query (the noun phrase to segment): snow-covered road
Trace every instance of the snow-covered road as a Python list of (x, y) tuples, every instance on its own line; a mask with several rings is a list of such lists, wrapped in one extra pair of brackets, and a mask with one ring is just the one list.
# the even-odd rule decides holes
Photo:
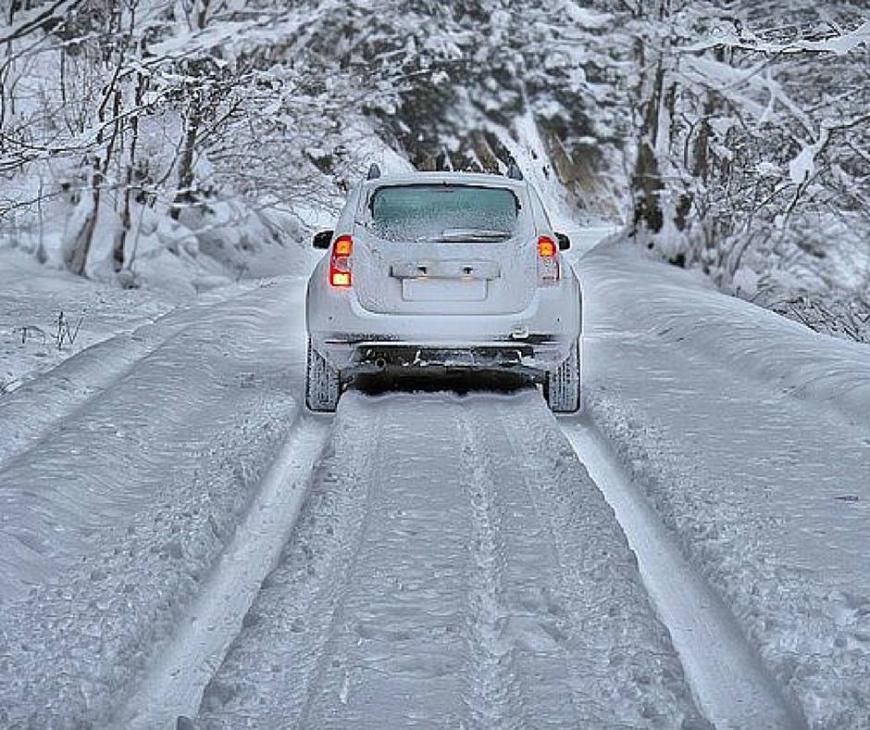
[(606, 502), (589, 479), (537, 392), (510, 397), (390, 396), (374, 399), (351, 393), (342, 403), (327, 457), (320, 463), (296, 530), (276, 570), (269, 575), (223, 665), (205, 691), (200, 721), (204, 727), (291, 726), (318, 728), (427, 726), (434, 720), (446, 727), (546, 727), (661, 724), (677, 728), (684, 719), (698, 717), (676, 656), (647, 599), (634, 560)]
[(556, 420), (533, 389), (507, 393), (346, 394), (335, 417), (310, 417), (300, 411), (303, 373), (302, 280), (289, 279), (214, 296), (84, 351), (0, 401), (0, 727), (175, 727), (287, 727), (599, 727), (870, 728), (866, 677), (870, 675), (870, 540), (865, 529), (870, 501), (870, 349), (822, 337), (709, 289), (693, 278), (615, 248), (596, 249), (578, 263), (586, 296), (585, 415)]

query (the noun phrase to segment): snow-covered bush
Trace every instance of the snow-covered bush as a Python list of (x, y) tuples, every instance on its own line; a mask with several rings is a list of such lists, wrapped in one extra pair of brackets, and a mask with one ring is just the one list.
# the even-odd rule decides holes
[(0, 244), (31, 251), (41, 259), (80, 274), (117, 278), (124, 286), (150, 279), (147, 262), (162, 258), (161, 277), (174, 268), (180, 277), (190, 268), (236, 276), (256, 270), (282, 271), (304, 268), (305, 253), (271, 250), (297, 246), (326, 211), (335, 208), (348, 179), (356, 176), (378, 148), (366, 123), (363, 104), (379, 81), (333, 64), (318, 74), (310, 74), (311, 62), (298, 47), (319, 12), (315, 6), (287, 9), (283, 3), (82, 0), (75, 2), (14, 4), (6, 10), (0, 40), (3, 49), (0, 172), (7, 179), (0, 197)]
[[(790, 3), (656, 2), (639, 2), (625, 25), (635, 40), (632, 77), (635, 86), (632, 194), (632, 228), (637, 239), (676, 264), (700, 267), (726, 290), (736, 291), (759, 302), (844, 300), (849, 306), (816, 306), (809, 322), (828, 322), (819, 328), (849, 334), (855, 325), (838, 319), (838, 313), (866, 310), (866, 255), (870, 221), (870, 162), (865, 151), (870, 140), (870, 89), (865, 80), (870, 61), (870, 14), (849, 2), (817, 4), (806, 0)], [(776, 306), (777, 311), (795, 314), (799, 308)]]

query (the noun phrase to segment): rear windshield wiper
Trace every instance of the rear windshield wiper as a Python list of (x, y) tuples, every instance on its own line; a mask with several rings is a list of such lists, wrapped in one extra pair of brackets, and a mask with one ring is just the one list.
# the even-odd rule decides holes
[(463, 241), (502, 241), (508, 239), (511, 234), (505, 231), (486, 229), (466, 229), (453, 228), (449, 229), (445, 229), (435, 240), (446, 242)]

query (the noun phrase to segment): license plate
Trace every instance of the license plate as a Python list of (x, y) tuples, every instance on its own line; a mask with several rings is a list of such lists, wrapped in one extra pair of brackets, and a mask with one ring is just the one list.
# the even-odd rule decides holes
[(404, 301), (482, 301), (486, 299), (487, 289), (487, 281), (483, 279), (450, 279), (421, 277), (419, 278), (402, 280), (402, 292)]

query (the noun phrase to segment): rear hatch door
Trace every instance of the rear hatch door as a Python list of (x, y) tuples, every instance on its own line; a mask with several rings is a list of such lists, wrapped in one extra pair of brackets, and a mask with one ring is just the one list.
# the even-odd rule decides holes
[(530, 304), (536, 285), (534, 230), (526, 201), (514, 190), (468, 185), (439, 184), (380, 187), (371, 194), (363, 214), (364, 223), (355, 237), (353, 260), (354, 287), (361, 305), (367, 310), (380, 313), (433, 315), (454, 314), (506, 314), (520, 312)]

